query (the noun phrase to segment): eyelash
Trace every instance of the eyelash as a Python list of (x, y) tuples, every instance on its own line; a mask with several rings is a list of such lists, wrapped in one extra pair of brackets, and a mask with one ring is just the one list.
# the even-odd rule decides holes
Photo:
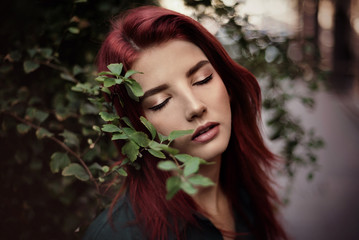
[[(168, 98), (161, 103), (152, 107), (148, 108), (153, 111), (158, 111), (162, 109), (169, 101), (171, 99), (170, 97)], [(209, 76), (204, 79), (193, 84), (194, 85), (203, 85), (207, 83), (211, 80), (212, 80), (213, 76), (213, 74), (210, 74)]]
[(155, 111), (161, 110), (168, 102), (170, 99), (170, 97), (168, 98), (161, 103), (152, 107), (149, 108), (150, 110)]
[(210, 74), (209, 76), (202, 80), (194, 83), (193, 85), (203, 85), (207, 83), (211, 80), (212, 80), (213, 76), (213, 74)]

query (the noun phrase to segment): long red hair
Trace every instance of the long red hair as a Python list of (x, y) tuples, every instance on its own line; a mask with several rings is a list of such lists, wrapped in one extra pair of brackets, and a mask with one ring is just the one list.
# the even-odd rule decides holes
[[(276, 159), (264, 144), (258, 125), (260, 119), (261, 99), (260, 88), (254, 76), (247, 70), (232, 60), (216, 38), (197, 22), (189, 17), (160, 7), (148, 6), (130, 10), (119, 18), (112, 22), (112, 29), (102, 45), (97, 58), (98, 71), (106, 71), (109, 64), (123, 62), (125, 70), (129, 70), (141, 51), (149, 47), (174, 39), (186, 40), (195, 44), (202, 50), (221, 77), (231, 97), (232, 121), (232, 133), (228, 149), (223, 153), (220, 179), (220, 183), (235, 210), (240, 213), (244, 213), (241, 189), (245, 189), (249, 197), (255, 223), (250, 228), (257, 239), (287, 239), (286, 235), (275, 216), (275, 207), (278, 202), (276, 194), (272, 188), (269, 173)], [(199, 210), (191, 197), (181, 191), (170, 202), (165, 199), (166, 190), (165, 183), (170, 174), (156, 168), (158, 160), (149, 155), (144, 155), (139, 161), (142, 170), (137, 170), (132, 167), (127, 167), (128, 175), (125, 180), (124, 185), (134, 209), (137, 219), (149, 239), (166, 239), (171, 230), (177, 237), (181, 239), (181, 230), (188, 224), (197, 224), (192, 214)], [(112, 100), (119, 116), (128, 116), (138, 130), (147, 131), (138, 119), (143, 113), (140, 104), (129, 99), (125, 90), (121, 87), (112, 88)], [(119, 99), (115, 96), (120, 96), (124, 104), (122, 109)], [(117, 141), (116, 145), (120, 148), (124, 142)], [(120, 192), (114, 200), (114, 204), (122, 193)]]

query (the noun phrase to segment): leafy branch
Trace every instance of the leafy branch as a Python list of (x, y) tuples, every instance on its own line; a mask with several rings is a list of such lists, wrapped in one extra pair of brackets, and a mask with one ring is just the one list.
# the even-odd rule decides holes
[[(125, 143), (121, 149), (121, 153), (126, 157), (119, 168), (115, 171), (120, 171), (122, 175), (127, 175), (123, 166), (126, 164), (140, 167), (135, 161), (142, 157), (142, 153), (146, 151), (153, 156), (159, 159), (165, 159), (158, 163), (158, 168), (165, 171), (170, 171), (174, 174), (166, 182), (167, 193), (166, 198), (170, 199), (181, 189), (189, 194), (194, 194), (198, 191), (195, 186), (210, 186), (214, 184), (209, 178), (197, 174), (200, 164), (209, 164), (203, 159), (185, 154), (180, 154), (178, 150), (171, 147), (171, 143), (176, 139), (185, 135), (193, 133), (193, 130), (180, 130), (172, 131), (168, 136), (164, 136), (157, 132), (155, 128), (145, 117), (141, 116), (139, 120), (147, 129), (150, 135), (140, 131), (136, 131), (129, 119), (126, 116), (121, 118), (113, 112), (100, 112), (99, 114), (103, 120), (107, 123), (102, 126), (101, 130), (112, 134), (112, 140), (124, 140)], [(130, 78), (132, 75), (139, 72), (132, 70), (127, 71), (122, 77), (123, 64), (111, 64), (107, 66), (110, 71), (100, 72), (96, 80), (102, 83), (103, 85), (101, 90), (108, 93), (108, 88), (117, 85), (124, 84), (128, 94), (134, 101), (138, 101), (143, 94), (142, 88), (134, 79)]]
[[(71, 87), (72, 91), (86, 94), (87, 100), (86, 110), (80, 110), (80, 115), (75, 113), (67, 114), (62, 114), (60, 109), (55, 109), (54, 114), (58, 121), (63, 122), (70, 116), (80, 118), (87, 113), (97, 113), (100, 117), (96, 122), (101, 124), (91, 126), (93, 130), (97, 132), (95, 141), (88, 139), (89, 146), (80, 154), (80, 141), (78, 135), (66, 129), (58, 135), (64, 137), (63, 141), (53, 135), (50, 122), (48, 127), (44, 127), (44, 123), (49, 117), (49, 112), (45, 112), (36, 107), (31, 106), (31, 101), (27, 101), (28, 89), (20, 89), (17, 95), (22, 97), (13, 101), (9, 100), (1, 111), (22, 123), (17, 126), (19, 134), (25, 134), (32, 128), (36, 130), (36, 135), (38, 139), (48, 138), (56, 142), (65, 152), (55, 152), (51, 155), (50, 168), (53, 173), (61, 172), (62, 176), (72, 176), (82, 181), (90, 181), (95, 185), (97, 192), (100, 192), (100, 185), (111, 178), (113, 173), (125, 177), (127, 176), (125, 165), (131, 165), (138, 169), (140, 165), (137, 161), (146, 152), (159, 159), (158, 168), (165, 171), (171, 171), (173, 175), (167, 180), (166, 187), (168, 192), (166, 197), (170, 199), (181, 189), (189, 194), (194, 194), (197, 190), (196, 186), (208, 186), (213, 185), (212, 180), (197, 174), (200, 164), (210, 164), (202, 159), (184, 154), (180, 154), (178, 150), (171, 147), (171, 143), (176, 139), (185, 135), (193, 133), (193, 130), (187, 130), (173, 131), (167, 136), (158, 133), (154, 126), (142, 115), (139, 119), (148, 130), (149, 135), (134, 128), (128, 117), (119, 117), (116, 113), (109, 111), (115, 109), (104, 100), (101, 92), (111, 94), (109, 88), (118, 85), (124, 84), (129, 97), (136, 101), (143, 95), (142, 87), (130, 76), (138, 72), (130, 70), (122, 75), (123, 64), (109, 64), (108, 71), (99, 73), (95, 80), (101, 84), (91, 81), (82, 82), (75, 78), (80, 69), (75, 69), (71, 72), (65, 67), (50, 62), (56, 60), (49, 51), (40, 48), (31, 50), (30, 54), (33, 59), (25, 61), (23, 65), (25, 73), (30, 73), (37, 70), (41, 64), (60, 72), (60, 77), (76, 84)], [(97, 146), (104, 132), (112, 134), (111, 140), (124, 140), (125, 142), (121, 150), (121, 154), (125, 157), (120, 165), (110, 166), (96, 162), (89, 166), (84, 158), (89, 151)], [(22, 103), (30, 102), (26, 107), (25, 117), (23, 118), (9, 107)], [(76, 159), (78, 163), (72, 162), (68, 154)], [(71, 97), (71, 102), (77, 102), (75, 98)], [(66, 110), (66, 105), (61, 108)]]
[[(69, 153), (79, 161), (83, 168), (76, 163), (70, 163), (70, 159), (68, 158), (67, 154), (56, 152), (52, 155), (52, 160), (50, 164), (52, 172), (56, 173), (63, 168), (62, 175), (67, 176), (75, 175), (78, 178), (82, 180), (89, 180), (93, 182), (95, 186), (97, 191), (99, 191), (99, 186), (92, 174), (90, 170), (84, 161), (79, 154), (74, 151), (69, 147), (62, 141), (55, 137), (53, 133), (42, 127), (33, 123), (30, 121), (22, 118), (11, 112), (4, 111), (4, 113), (14, 118), (23, 124), (17, 126), (19, 132), (25, 133), (32, 128), (36, 130), (36, 135), (38, 139), (48, 138), (55, 142), (62, 147), (65, 151)], [(85, 172), (82, 172), (84, 168)]]

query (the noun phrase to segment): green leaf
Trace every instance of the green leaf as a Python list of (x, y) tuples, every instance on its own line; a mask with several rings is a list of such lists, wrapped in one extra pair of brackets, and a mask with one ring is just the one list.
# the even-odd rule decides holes
[(128, 136), (127, 135), (123, 133), (118, 133), (120, 134), (114, 134), (111, 139), (112, 140), (121, 140), (128, 139)]
[(49, 115), (49, 113), (38, 110), (34, 113), (35, 120), (36, 119), (41, 123), (47, 119)]
[(40, 67), (40, 64), (36, 63), (36, 62), (29, 60), (28, 60), (24, 62), (23, 66), (25, 73), (29, 73), (34, 71)]
[(49, 113), (45, 112), (42, 111), (32, 107), (28, 107), (26, 111), (26, 118), (32, 119), (36, 119), (37, 120), (41, 123), (46, 120), (49, 115)]
[(185, 154), (177, 154), (173, 156), (175, 157), (175, 158), (184, 163), (188, 162), (189, 161), (193, 158), (191, 155)]
[(80, 33), (80, 29), (76, 27), (69, 27), (68, 30), (70, 33), (75, 34), (79, 34)]
[(101, 132), (101, 130), (99, 126), (93, 125), (95, 126), (91, 126), (93, 127), (91, 128), (97, 132)]
[(114, 121), (115, 119), (119, 119), (119, 116), (113, 113), (104, 112), (100, 112), (99, 114), (104, 121)]
[(99, 110), (97, 107), (93, 105), (88, 103), (85, 103), (81, 105), (80, 109), (80, 113), (81, 115), (90, 114), (98, 114)]
[(134, 142), (130, 140), (123, 146), (121, 150), (122, 154), (127, 156), (131, 162), (134, 162), (137, 158), (137, 156), (139, 152), (139, 146)]
[(33, 49), (35, 48), (31, 49), (27, 49), (27, 51), (30, 57), (33, 58), (37, 52), (37, 49)]
[(123, 83), (123, 79), (121, 78), (117, 78), (119, 79), (115, 79), (116, 84), (120, 84)]
[(63, 169), (71, 163), (70, 159), (66, 153), (58, 152), (56, 152), (51, 155), (50, 168), (52, 172), (53, 173), (57, 173), (61, 170)]
[(151, 134), (152, 140), (156, 137), (156, 131), (155, 127), (144, 117), (142, 116), (141, 115), (140, 120), (144, 126), (148, 129)]
[(135, 133), (136, 131), (133, 129), (128, 127), (124, 127), (123, 129), (122, 127), (123, 132), (127, 135), (129, 136)]
[(80, 141), (79, 140), (76, 134), (72, 132), (65, 129), (63, 133), (59, 134), (59, 135), (64, 137), (64, 140), (65, 144), (71, 147), (72, 146), (76, 147), (78, 146)]
[(161, 144), (162, 151), (163, 150), (167, 152), (167, 153), (172, 154), (174, 155), (179, 153), (179, 150), (168, 146), (169, 145)]
[(25, 124), (18, 124), (17, 127), (17, 131), (21, 134), (26, 134), (31, 128), (31, 127)]
[(161, 145), (163, 145), (158, 143), (159, 142), (154, 141), (150, 141), (149, 146), (151, 149), (159, 151), (159, 150), (163, 150), (162, 149)]
[(123, 64), (121, 63), (114, 63), (116, 64), (111, 64), (107, 66), (108, 69), (117, 76), (120, 76), (123, 68)]
[(152, 155), (156, 157), (161, 159), (165, 159), (167, 157), (160, 151), (152, 149), (148, 149), (148, 152)]
[(134, 80), (132, 80), (130, 85), (129, 85), (131, 89), (135, 96), (140, 97), (142, 97), (144, 94), (143, 90), (142, 89), (142, 88), (139, 83)]
[(73, 82), (75, 81), (73, 77), (71, 75), (63, 73), (61, 73), (60, 76), (62, 79), (67, 80)]
[(175, 139), (186, 135), (191, 134), (195, 131), (193, 130), (176, 130), (174, 131), (173, 131), (169, 134), (168, 139), (169, 141), (173, 141)]
[(47, 130), (43, 128), (40, 128), (36, 130), (36, 135), (38, 139), (42, 139), (46, 137), (50, 137), (54, 135), (53, 134)]
[(36, 96), (34, 96), (30, 98), (28, 104), (30, 105), (34, 105), (42, 102), (42, 99)]
[(313, 181), (314, 175), (314, 174), (315, 173), (311, 172), (307, 174), (307, 180), (311, 181), (312, 179)]
[(168, 140), (168, 137), (163, 135), (159, 133), (158, 132), (158, 136), (161, 143)]
[(42, 56), (48, 59), (50, 58), (53, 52), (54, 51), (50, 48), (40, 48), (39, 51)]
[(184, 176), (188, 176), (198, 171), (200, 163), (200, 159), (196, 157), (193, 157), (193, 158), (185, 163), (184, 172)]
[[(128, 158), (124, 158), (121, 163), (120, 166), (123, 166), (129, 163), (130, 162)], [(115, 165), (115, 167), (116, 167), (116, 166)]]
[(74, 76), (75, 76), (85, 71), (78, 65), (75, 65), (73, 68), (72, 72)]
[(62, 175), (65, 176), (74, 176), (78, 179), (82, 181), (86, 181), (90, 179), (89, 176), (85, 170), (80, 164), (76, 163), (71, 163), (71, 164), (64, 168), (62, 172)]
[(125, 122), (126, 125), (133, 129), (135, 129), (130, 120), (128, 117), (122, 117), (121, 120)]
[(134, 74), (137, 73), (141, 73), (143, 72), (139, 72), (134, 70), (128, 70), (125, 75), (124, 78), (128, 78)]
[(116, 82), (114, 78), (105, 78), (104, 81), (104, 87), (108, 87), (107, 88), (112, 86), (116, 84)]
[(103, 171), (102, 166), (96, 162), (94, 163), (89, 166), (89, 170), (92, 172), (101, 171)]
[(157, 167), (162, 170), (169, 171), (173, 170), (177, 170), (178, 169), (177, 165), (172, 161), (168, 160), (166, 161), (162, 161), (158, 163)]
[(20, 60), (22, 56), (20, 51), (16, 50), (14, 51), (13, 51), (9, 53), (11, 60), (16, 62)]
[(17, 100), (22, 101), (27, 101), (30, 95), (30, 92), (28, 88), (23, 86), (24, 87), (20, 87), (17, 92)]
[(136, 132), (134, 133), (129, 136), (131, 140), (132, 140), (140, 146), (142, 147), (146, 147), (148, 146), (150, 141), (148, 137), (145, 133), (141, 132)]
[(210, 179), (201, 175), (197, 175), (199, 174), (195, 175), (194, 175), (189, 178), (188, 179), (189, 182), (194, 185), (197, 185), (206, 187), (215, 185), (213, 181)]
[(158, 151), (163, 150), (167, 152), (168, 153), (173, 154), (177, 154), (179, 151), (176, 149), (170, 147), (164, 144), (157, 143), (156, 141), (150, 141), (149, 146), (152, 149)]
[(101, 91), (106, 93), (110, 95), (111, 95), (111, 94), (110, 90), (106, 87), (102, 87), (101, 90)]
[(131, 89), (128, 85), (129, 84), (125, 84), (125, 87), (128, 95), (131, 99), (136, 101), (137, 103), (139, 100), (139, 98), (134, 95)]
[(103, 81), (107, 78), (103, 76), (99, 76), (94, 79), (99, 82), (105, 82)]
[(188, 194), (194, 195), (193, 194), (197, 193), (198, 190), (192, 186), (193, 185), (188, 182), (182, 182), (180, 188), (185, 192)]
[(115, 76), (115, 74), (111, 72), (107, 71), (104, 71), (97, 74), (100, 76), (107, 75)]
[(109, 172), (110, 168), (107, 166), (102, 166), (102, 168), (101, 168), (104, 173), (105, 173)]
[(131, 79), (127, 79), (127, 81), (125, 81), (125, 85), (127, 92), (130, 97), (131, 98), (136, 101), (139, 101), (139, 97), (143, 96), (144, 93), (143, 92), (141, 87), (136, 81)]
[(180, 177), (176, 176), (171, 176), (173, 177), (169, 177), (166, 182), (166, 188), (167, 190), (166, 199), (169, 200), (181, 189), (181, 181)]
[(113, 124), (104, 124), (102, 128), (102, 131), (107, 132), (122, 132), (122, 130), (120, 128)]
[(118, 168), (120, 169), (116, 169), (116, 171), (119, 175), (127, 177), (125, 176), (128, 176), (127, 172), (123, 169), (125, 168)]
[(75, 84), (77, 85), (71, 87), (71, 90), (77, 92), (86, 92), (86, 89), (84, 88), (84, 84), (80, 83)]
[(62, 122), (63, 121), (74, 115), (74, 113), (70, 110), (67, 108), (61, 107), (57, 107), (55, 110), (55, 115), (58, 121)]

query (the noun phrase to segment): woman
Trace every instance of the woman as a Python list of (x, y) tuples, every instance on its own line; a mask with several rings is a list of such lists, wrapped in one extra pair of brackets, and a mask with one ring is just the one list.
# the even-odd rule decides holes
[[(257, 124), (260, 117), (261, 94), (259, 86), (253, 75), (232, 60), (218, 41), (196, 21), (178, 13), (158, 7), (142, 7), (129, 11), (120, 18), (113, 22), (113, 28), (104, 42), (98, 55), (98, 71), (106, 71), (109, 64), (123, 62), (125, 70), (134, 69), (143, 73), (132, 76), (140, 84), (145, 93), (138, 103), (128, 98), (125, 88), (116, 88), (111, 90), (122, 97), (124, 105), (123, 109), (118, 99), (114, 98), (114, 104), (120, 116), (128, 116), (138, 130), (146, 131), (138, 119), (142, 114), (152, 123), (161, 134), (166, 135), (173, 130), (195, 129), (194, 134), (174, 140), (173, 146), (182, 152), (200, 157), (214, 163), (200, 168), (199, 173), (212, 179), (217, 185), (199, 189), (198, 193), (192, 196), (179, 192), (169, 201), (165, 199), (166, 192), (165, 181), (172, 173), (162, 171), (157, 168), (158, 159), (145, 155), (139, 161), (141, 170), (129, 167), (123, 190), (116, 197), (110, 210), (101, 214), (91, 225), (84, 239), (287, 239), (286, 235), (275, 216), (275, 205), (278, 199), (270, 184), (268, 173), (275, 161), (275, 157), (265, 146)], [(115, 143), (121, 148), (121, 142)]]

